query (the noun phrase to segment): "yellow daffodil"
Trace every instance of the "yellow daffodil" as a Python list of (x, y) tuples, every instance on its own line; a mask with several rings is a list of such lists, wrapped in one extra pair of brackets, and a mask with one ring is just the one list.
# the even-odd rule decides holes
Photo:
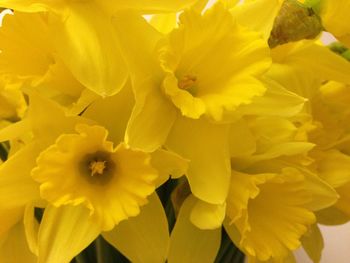
[(23, 87), (33, 87), (42, 94), (57, 101), (64, 106), (70, 107), (76, 103), (78, 112), (85, 108), (95, 97), (91, 95), (92, 92), (87, 91), (83, 85), (76, 80), (58, 55), (51, 39), (47, 15), (42, 13), (29, 13), (15, 12), (15, 13), (4, 17), (3, 25), (0, 29), (0, 34), (1, 42), (0, 47), (1, 51), (0, 60), (0, 72), (5, 87), (9, 87), (17, 85), (17, 89)]
[(138, 214), (140, 206), (146, 204), (146, 197), (155, 190), (155, 180), (158, 174), (150, 164), (150, 156), (142, 152), (129, 149), (121, 143), (115, 149), (112, 142), (106, 141), (107, 131), (101, 127), (81, 125), (76, 127), (78, 134), (64, 134), (57, 139), (56, 143), (41, 153), (37, 161), (38, 166), (33, 170), (32, 175), (40, 184), (41, 196), (57, 207), (58, 206), (70, 204), (75, 205), (83, 204), (90, 209), (92, 215), (96, 217), (96, 222), (101, 222), (103, 231), (110, 230), (121, 221)]
[(72, 73), (76, 79), (86, 87), (103, 96), (112, 95), (118, 92), (123, 86), (127, 77), (127, 73), (123, 56), (120, 51), (117, 37), (110, 21), (111, 16), (118, 10), (123, 9), (134, 9), (148, 12), (171, 11), (179, 10), (194, 2), (186, 0), (168, 1), (165, 3), (159, 0), (153, 1), (128, 1), (127, 3), (123, 1), (87, 1), (82, 2), (66, 1), (55, 1), (7, 0), (1, 0), (0, 6), (10, 8), (16, 11), (29, 12), (48, 12), (48, 18), (50, 38), (59, 56)]
[[(182, 176), (187, 168), (187, 162), (178, 156), (162, 150), (149, 154), (129, 149), (124, 143), (114, 149), (111, 142), (106, 140), (107, 131), (99, 126), (88, 126), (83, 123), (95, 123), (87, 118), (66, 116), (64, 109), (32, 92), (30, 99), (29, 116), (22, 121), (9, 126), (0, 132), (2, 139), (11, 139), (23, 133), (33, 133), (32, 138), (0, 167), (1, 195), (4, 199), (0, 202), (3, 209), (12, 209), (32, 203), (36, 206), (46, 207), (39, 231), (33, 230), (30, 235), (33, 249), (41, 262), (68, 262), (91, 242), (104, 230), (113, 230), (106, 233), (105, 238), (134, 262), (142, 262), (142, 258), (149, 258), (150, 262), (163, 262), (166, 256), (169, 236), (166, 218), (158, 197), (154, 194), (149, 197), (151, 203), (147, 204), (146, 197), (153, 193), (154, 189), (168, 179), (169, 175)], [(127, 121), (133, 105), (133, 98), (130, 86), (126, 86), (122, 91), (115, 96), (95, 101), (83, 115), (110, 126), (112, 132), (110, 137), (118, 144), (123, 138)], [(107, 117), (98, 114), (110, 105), (116, 105)], [(144, 182), (137, 195), (134, 190)], [(100, 177), (106, 172), (107, 177), (98, 182)], [(58, 155), (62, 156), (61, 163), (56, 163)], [(117, 116), (121, 116), (114, 124), (112, 120)], [(35, 166), (33, 173), (36, 183), (30, 175)], [(72, 233), (67, 229), (74, 229), (74, 240)], [(136, 162), (129, 167), (131, 159)], [(125, 221), (131, 215), (137, 216)], [(139, 207), (144, 205), (139, 215)], [(116, 228), (113, 226), (123, 220)], [(77, 187), (81, 187), (81, 192), (77, 191)], [(80, 133), (75, 133), (75, 126)], [(152, 251), (157, 246), (157, 253)], [(26, 218), (34, 217), (33, 213)], [(99, 160), (101, 156), (107, 160)], [(154, 226), (149, 223), (157, 222)], [(67, 253), (61, 254), (62, 249)], [(118, 173), (114, 170), (119, 167)], [(66, 174), (65, 179), (61, 174)], [(115, 191), (115, 185), (119, 190)], [(50, 121), (53, 117), (55, 122)], [(153, 164), (159, 172), (154, 169)], [(139, 238), (144, 235), (148, 237)]]
[[(338, 224), (347, 221), (349, 217), (347, 210), (347, 190), (349, 186), (349, 175), (346, 171), (348, 162), (348, 156), (345, 149), (348, 139), (347, 108), (347, 96), (349, 80), (350, 66), (346, 60), (325, 48), (310, 41), (303, 41), (298, 43), (281, 46), (273, 50), (272, 55), (276, 63), (272, 67), (268, 74), (270, 77), (275, 79), (289, 89), (307, 98), (309, 101), (296, 119), (299, 126), (298, 139), (312, 142), (315, 146), (314, 150), (310, 152), (310, 156), (314, 161), (312, 167), (307, 167), (310, 169), (338, 191), (340, 198), (335, 206), (326, 209), (317, 213), (320, 221), (329, 224)], [(325, 82), (323, 86), (321, 82)]]
[[(136, 104), (127, 127), (126, 142), (136, 148), (153, 151), (165, 143), (166, 147), (183, 156), (191, 161), (187, 175), (193, 192), (197, 196), (212, 203), (222, 203), (227, 195), (230, 172), (227, 139), (228, 124), (216, 124), (211, 121), (221, 121), (240, 105), (249, 104), (254, 97), (263, 95), (266, 86), (257, 78), (269, 67), (270, 63), (267, 45), (255, 34), (238, 26), (229, 12), (219, 3), (202, 15), (193, 10), (186, 11), (181, 15), (179, 28), (174, 30), (165, 38), (141, 19), (134, 16), (133, 23), (129, 23), (133, 14), (127, 13), (118, 14), (114, 23), (121, 38), (131, 73), (135, 92)], [(149, 44), (140, 49), (139, 45), (130, 45), (132, 38), (135, 43), (144, 42)], [(139, 40), (135, 42), (135, 35), (130, 35), (131, 30), (138, 32)], [(216, 142), (210, 143), (211, 138), (217, 138)], [(127, 27), (131, 29), (126, 32)]]
[[(279, 262), (288, 257), (290, 252), (301, 246), (301, 237), (306, 233), (308, 229), (316, 220), (313, 209), (319, 210), (317, 206), (313, 206), (319, 201), (313, 200), (315, 192), (322, 190), (317, 186), (306, 182), (311, 179), (306, 178), (298, 171), (294, 169), (284, 168), (281, 174), (261, 174), (251, 175), (237, 172), (233, 172), (231, 187), (231, 191), (228, 199), (227, 208), (228, 220), (225, 225), (227, 230), (234, 242), (240, 246), (250, 257), (255, 258), (261, 261), (266, 261), (272, 258), (275, 262)], [(332, 200), (329, 205), (337, 199), (335, 195)]]

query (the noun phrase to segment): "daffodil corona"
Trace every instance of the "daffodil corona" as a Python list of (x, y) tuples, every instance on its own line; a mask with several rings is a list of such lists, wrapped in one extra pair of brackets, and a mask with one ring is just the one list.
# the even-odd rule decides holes
[(131, 216), (136, 216), (140, 211), (140, 207), (147, 202), (147, 198), (155, 189), (156, 170), (150, 165), (150, 156), (145, 153), (129, 149), (124, 144), (120, 144), (115, 149), (112, 142), (107, 141), (107, 131), (101, 127), (80, 125), (76, 127), (78, 134), (63, 134), (57, 139), (56, 143), (41, 153), (38, 159), (38, 166), (32, 172), (33, 178), (40, 183), (41, 196), (56, 206), (71, 204), (76, 205), (83, 204), (88, 207), (92, 216), (96, 218), (96, 222), (101, 223), (104, 231), (111, 230), (115, 225)]

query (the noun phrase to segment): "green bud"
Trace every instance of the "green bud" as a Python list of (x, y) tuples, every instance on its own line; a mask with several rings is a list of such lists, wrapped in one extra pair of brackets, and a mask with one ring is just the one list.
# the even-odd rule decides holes
[(304, 39), (313, 39), (321, 33), (323, 29), (320, 19), (313, 9), (308, 7), (304, 4), (302, 4), (295, 0), (285, 0), (278, 15), (275, 20), (273, 28), (268, 42), (271, 48), (284, 44), (291, 42), (298, 41)]

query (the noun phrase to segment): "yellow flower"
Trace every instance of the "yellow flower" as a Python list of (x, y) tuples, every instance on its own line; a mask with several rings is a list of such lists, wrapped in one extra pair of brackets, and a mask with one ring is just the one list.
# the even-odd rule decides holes
[[(71, 104), (77, 102), (80, 97), (87, 97), (85, 87), (75, 79), (62, 60), (58, 55), (51, 38), (51, 34), (48, 21), (48, 15), (41, 13), (24, 13), (16, 11), (14, 14), (5, 16), (0, 31), (0, 37), (1, 41), (0, 46), (1, 51), (0, 58), (0, 73), (5, 87), (17, 86), (34, 88), (42, 94), (60, 103), (65, 106), (71, 106)], [(81, 104), (80, 108), (84, 108), (90, 103), (91, 99)]]
[[(129, 12), (120, 12), (115, 18), (114, 24), (121, 40), (123, 50), (126, 55), (131, 74), (135, 95), (135, 107), (128, 123), (125, 140), (130, 146), (151, 152), (163, 145), (191, 161), (187, 175), (193, 192), (198, 197), (211, 203), (222, 203), (226, 198), (230, 173), (229, 155), (227, 141), (229, 125), (215, 122), (231, 118), (237, 107), (244, 104), (249, 104), (254, 97), (261, 96), (267, 88), (258, 78), (270, 66), (269, 50), (266, 43), (256, 34), (237, 25), (230, 13), (221, 4), (217, 4), (202, 15), (191, 9), (186, 11), (181, 15), (179, 28), (174, 30), (165, 38), (145, 21)], [(148, 43), (141, 47), (135, 43)]]
[(316, 222), (316, 218), (313, 212), (319, 210), (322, 198), (327, 196), (328, 201), (324, 202), (322, 206), (328, 206), (335, 202), (336, 196), (332, 191), (326, 190), (325, 184), (314, 176), (304, 175), (299, 171), (293, 168), (282, 168), (281, 173), (249, 174), (233, 171), (230, 192), (227, 202), (227, 211), (228, 221), (224, 224), (231, 238), (247, 255), (260, 261), (267, 261), (271, 259), (275, 262), (280, 262), (289, 256), (290, 252), (301, 246), (301, 238), (308, 230), (311, 225)]
[(77, 125), (76, 129), (79, 134), (62, 134), (54, 144), (40, 154), (37, 161), (38, 166), (32, 172), (33, 178), (40, 183), (40, 191), (42, 198), (57, 206), (70, 204), (74, 205), (83, 204), (89, 208), (96, 221), (101, 222), (103, 231), (110, 230), (121, 221), (131, 216), (136, 216), (140, 211), (139, 207), (147, 202), (145, 198), (155, 190), (154, 182), (157, 177), (157, 172), (150, 166), (150, 156), (145, 153), (129, 149), (124, 144), (120, 144), (115, 149), (112, 142), (106, 140), (107, 132), (103, 127), (96, 126)]
[(242, 28), (236, 23), (230, 13), (226, 11), (221, 5), (216, 5), (202, 16), (193, 10), (184, 13), (180, 18), (180, 26), (168, 35), (166, 44), (160, 48), (160, 62), (165, 75), (162, 87), (164, 93), (181, 112), (183, 116), (196, 119), (205, 114), (217, 121), (222, 120), (223, 111), (233, 112), (240, 104), (249, 104), (253, 97), (262, 95), (266, 89), (256, 77), (268, 69), (269, 59), (267, 46), (259, 36)]
[(187, 6), (195, 1), (183, 0), (161, 1), (157, 0), (151, 1), (92, 1), (94, 0), (80, 2), (74, 1), (51, 1), (43, 0), (39, 1), (25, 0), (1, 0), (0, 6), (23, 12), (47, 12), (48, 18), (49, 30), (50, 34), (49, 38), (54, 46), (58, 56), (69, 69), (77, 80), (89, 89), (103, 96), (108, 96), (117, 93), (124, 85), (128, 74), (123, 57), (119, 49), (119, 43), (117, 37), (110, 20), (112, 16), (117, 10), (124, 9), (135, 9), (150, 12), (176, 11)]

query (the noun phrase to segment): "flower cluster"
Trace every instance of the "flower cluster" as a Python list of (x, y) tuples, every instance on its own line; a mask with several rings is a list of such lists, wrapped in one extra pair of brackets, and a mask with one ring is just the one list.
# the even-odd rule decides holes
[[(0, 0), (0, 6), (9, 10), (0, 29), (0, 204), (0, 262), (19, 263), (69, 263), (93, 242), (107, 241), (133, 263), (148, 263), (227, 262), (217, 257), (224, 233), (246, 256), (249, 263), (270, 263), (294, 262), (293, 251), (302, 246), (315, 263), (320, 262), (324, 242), (317, 224), (336, 225), (350, 221), (350, 65), (346, 46), (350, 47), (350, 4), (345, 0), (300, 0), (217, 0), (210, 8), (206, 0), (83, 0)], [(322, 29), (330, 32), (343, 43), (329, 48), (318, 39)]]

